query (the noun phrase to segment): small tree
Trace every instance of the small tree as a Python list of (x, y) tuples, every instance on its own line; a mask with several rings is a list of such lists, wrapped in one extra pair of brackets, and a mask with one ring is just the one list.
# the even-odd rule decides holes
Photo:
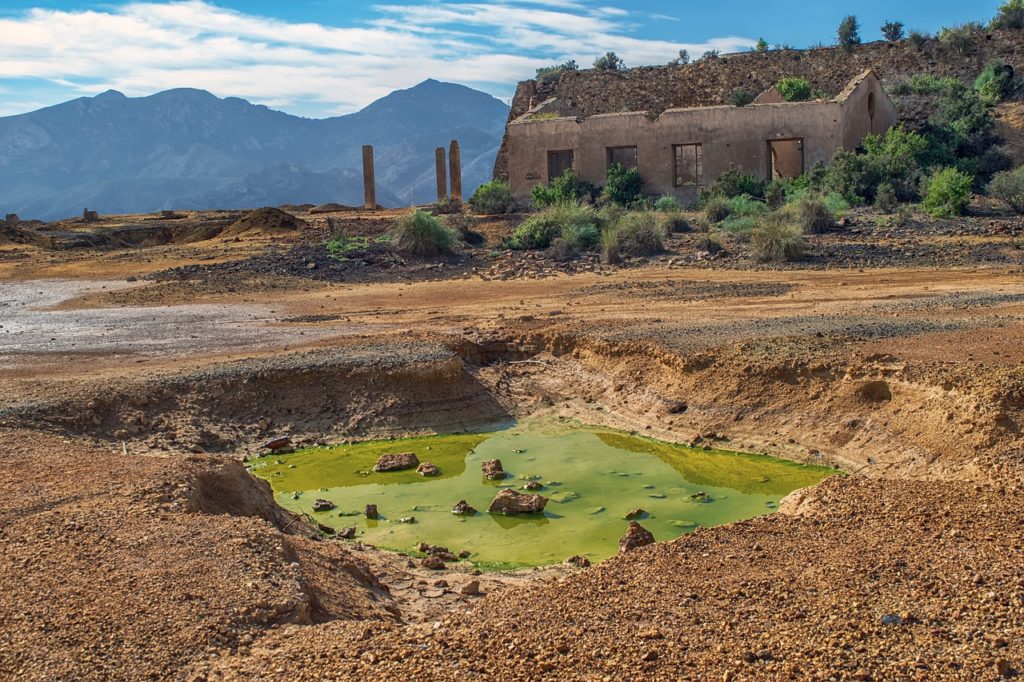
[(643, 182), (638, 170), (632, 167), (628, 168), (616, 163), (611, 165), (608, 170), (606, 183), (603, 192), (604, 197), (614, 203), (624, 206), (628, 206), (642, 197), (642, 188)]
[(613, 52), (609, 51), (604, 55), (596, 59), (593, 65), (595, 69), (606, 71), (622, 71), (626, 69), (625, 63)]
[(712, 49), (707, 51), (702, 55), (701, 60), (708, 60), (717, 58), (720, 54), (720, 51), (716, 49)]
[(813, 91), (808, 79), (797, 77), (788, 77), (782, 79), (776, 84), (776, 88), (785, 101), (790, 102), (808, 101), (813, 97)]
[(849, 50), (861, 43), (861, 39), (859, 35), (859, 23), (855, 16), (849, 15), (843, 19), (838, 28), (837, 34), (840, 47)]
[(553, 82), (558, 80), (562, 74), (568, 71), (578, 71), (578, 66), (575, 60), (570, 59), (563, 63), (540, 68), (536, 69), (536, 80), (547, 82)]
[(901, 22), (895, 21), (889, 21), (882, 25), (881, 30), (884, 38), (891, 43), (897, 42), (903, 39), (905, 34), (904, 30), (904, 26)]
[(928, 183), (926, 195), (922, 203), (925, 210), (934, 217), (945, 218), (962, 215), (969, 203), (974, 179), (969, 175), (953, 168), (947, 168), (934, 174)]
[(754, 48), (753, 48), (755, 52), (760, 53), (766, 53), (769, 49), (769, 45), (764, 38), (759, 38)]
[(1024, 29), (1024, 0), (1007, 0), (999, 9), (997, 14), (990, 23), (990, 28), (994, 30), (1003, 29)]
[(690, 63), (690, 57), (686, 49), (681, 49), (678, 53), (678, 57), (672, 62), (678, 65), (685, 65)]

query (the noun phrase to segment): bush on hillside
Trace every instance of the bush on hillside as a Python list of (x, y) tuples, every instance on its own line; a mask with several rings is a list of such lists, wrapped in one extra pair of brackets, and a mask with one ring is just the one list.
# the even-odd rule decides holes
[(926, 194), (922, 203), (926, 211), (934, 217), (947, 218), (963, 214), (970, 200), (973, 183), (973, 178), (969, 175), (954, 168), (947, 168), (935, 173), (928, 181)]
[(987, 193), (992, 197), (1004, 203), (1012, 210), (1018, 213), (1024, 213), (1024, 165), (1013, 170), (996, 173), (987, 188)]
[(750, 236), (753, 254), (760, 262), (779, 262), (792, 261), (801, 258), (804, 252), (804, 241), (800, 227), (792, 222), (791, 218), (783, 210), (764, 215), (757, 227), (753, 229)]
[(609, 51), (604, 55), (596, 59), (593, 64), (593, 67), (598, 70), (609, 71), (622, 71), (626, 70), (626, 66), (623, 60), (617, 56), (614, 52)]
[(848, 14), (841, 22), (837, 30), (837, 36), (839, 45), (844, 49), (849, 50), (861, 43), (861, 39), (859, 35), (859, 23), (855, 16)]
[(504, 242), (505, 248), (518, 249), (547, 249), (555, 239), (581, 231), (586, 225), (598, 229), (601, 222), (597, 213), (592, 205), (583, 204), (577, 200), (569, 200), (554, 204), (527, 218)]
[(403, 216), (397, 220), (392, 231), (391, 242), (393, 247), (399, 252), (417, 256), (434, 256), (450, 253), (453, 249), (456, 239), (454, 232), (442, 224), (436, 217), (425, 211), (418, 209), (412, 213)]
[(623, 206), (630, 206), (642, 198), (643, 181), (637, 168), (632, 167), (628, 168), (616, 163), (611, 165), (608, 170), (606, 182), (602, 194), (610, 202)]
[(726, 104), (733, 106), (742, 107), (751, 104), (755, 99), (755, 95), (748, 90), (743, 88), (739, 88), (733, 91), (726, 97)]
[(578, 70), (578, 66), (575, 60), (570, 59), (563, 63), (545, 67), (538, 68), (536, 71), (536, 80), (545, 83), (553, 83), (558, 81), (564, 73)]
[(508, 183), (500, 180), (493, 180), (479, 186), (467, 203), (474, 212), (485, 215), (495, 215), (511, 213), (515, 206), (515, 202)]
[(983, 102), (991, 106), (997, 104), (1007, 98), (1011, 92), (1014, 73), (1013, 66), (997, 61), (990, 61), (974, 82), (974, 88)]
[(1008, 0), (999, 7), (997, 14), (990, 22), (990, 28), (994, 30), (1007, 29), (1024, 29), (1024, 0)]
[(567, 169), (563, 174), (552, 180), (548, 186), (538, 185), (532, 189), (532, 196), (533, 204), (538, 207), (544, 207), (567, 201), (583, 201), (592, 199), (596, 193), (596, 189), (593, 184), (581, 179), (574, 169)]
[(887, 21), (882, 25), (881, 30), (883, 37), (888, 41), (892, 43), (898, 42), (904, 38), (904, 26), (901, 22), (895, 21)]
[(813, 96), (813, 90), (810, 83), (806, 78), (798, 77), (787, 77), (782, 79), (776, 84), (776, 88), (784, 100), (788, 102), (798, 102), (811, 100)]

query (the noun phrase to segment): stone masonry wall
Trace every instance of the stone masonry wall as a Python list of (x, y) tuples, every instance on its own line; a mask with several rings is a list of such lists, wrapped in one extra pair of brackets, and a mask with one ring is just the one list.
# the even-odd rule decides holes
[[(806, 77), (814, 87), (832, 95), (836, 94), (854, 77), (867, 68), (873, 68), (885, 86), (918, 72), (957, 77), (965, 81), (973, 80), (989, 60), (998, 59), (1013, 66), (1018, 73), (1024, 73), (1024, 31), (1009, 30), (979, 34), (966, 54), (961, 55), (936, 40), (930, 40), (919, 50), (908, 41), (895, 44), (880, 42), (864, 44), (849, 52), (836, 48), (739, 53), (689, 64), (634, 68), (624, 72), (588, 70), (564, 73), (557, 83), (545, 84), (530, 80), (519, 83), (509, 115), (510, 121), (522, 116), (532, 107), (551, 97), (560, 98), (565, 114), (585, 118), (597, 114), (633, 111), (647, 111), (655, 115), (674, 107), (721, 105), (732, 91), (742, 87), (756, 95), (786, 76)], [(494, 178), (508, 180), (507, 133), (495, 163)]]

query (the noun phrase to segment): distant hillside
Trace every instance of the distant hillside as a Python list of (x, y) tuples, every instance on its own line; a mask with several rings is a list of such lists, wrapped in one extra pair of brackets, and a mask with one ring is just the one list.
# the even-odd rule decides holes
[(397, 206), (434, 201), (434, 149), (458, 138), (462, 151), (466, 195), (490, 178), (491, 166), (502, 138), (508, 107), (490, 95), (459, 85), (428, 80), (412, 88), (392, 93), (354, 114), (321, 120), (299, 118), (236, 98), (221, 99), (203, 90), (179, 89), (133, 99), (112, 90), (92, 98), (81, 98), (31, 113), (0, 118), (0, 213), (17, 213), (23, 218), (56, 219), (76, 214), (86, 207), (105, 213), (146, 212), (167, 209), (242, 207), (288, 203), (362, 203), (361, 145), (375, 146), (378, 202), (386, 206)]

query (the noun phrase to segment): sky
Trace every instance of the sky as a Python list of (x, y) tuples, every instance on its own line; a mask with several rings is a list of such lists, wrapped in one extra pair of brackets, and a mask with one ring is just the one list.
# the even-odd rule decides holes
[(986, 21), (994, 15), (1001, 0), (931, 0), (923, 1), (863, 0), (847, 3), (800, 0), (500, 0), (391, 0), (368, 2), (353, 0), (151, 0), (88, 2), (65, 0), (0, 0), (0, 116), (21, 113), (114, 88), (133, 98), (176, 87), (204, 88), (221, 97), (234, 96), (302, 116), (321, 118), (353, 112), (396, 89), (408, 88), (428, 78), (460, 83), (509, 101), (518, 81), (531, 77), (537, 68), (572, 58), (585, 67), (605, 51), (614, 51), (630, 66), (667, 63), (683, 48), (696, 57), (713, 48), (725, 53), (749, 50), (758, 38), (799, 48), (832, 43), (841, 18), (851, 10), (859, 17), (863, 41), (880, 39), (880, 25), (887, 20), (901, 21), (907, 28), (930, 32), (969, 21)]

